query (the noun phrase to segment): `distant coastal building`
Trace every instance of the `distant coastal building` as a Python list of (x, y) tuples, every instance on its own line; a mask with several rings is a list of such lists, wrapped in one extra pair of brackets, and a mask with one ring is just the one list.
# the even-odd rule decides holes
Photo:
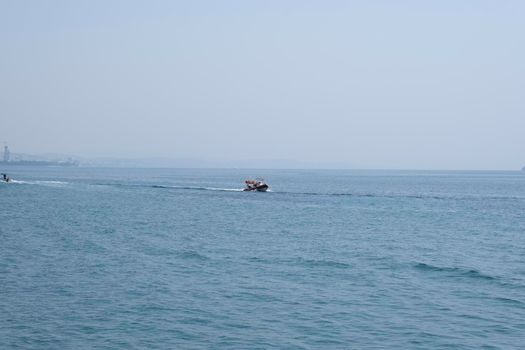
[[(13, 158), (8, 146), (4, 145), (3, 159), (0, 163), (0, 165), (7, 166), (59, 166), (64, 167), (78, 166), (78, 162), (77, 162), (70, 158), (66, 160), (38, 160), (31, 156), (25, 156), (17, 154), (13, 154)], [(34, 159), (27, 159), (28, 157)]]
[(9, 149), (7, 145), (5, 145), (4, 148), (3, 161), (5, 162), (9, 162), (10, 160), (10, 153)]

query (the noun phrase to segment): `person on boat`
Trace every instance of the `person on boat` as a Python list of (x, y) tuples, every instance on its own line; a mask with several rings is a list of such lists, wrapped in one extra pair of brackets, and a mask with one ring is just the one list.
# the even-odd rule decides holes
[(10, 178), (6, 175), (8, 174), (2, 173), (3, 179), (3, 181), (8, 182), (10, 181)]
[(255, 190), (257, 187), (257, 181), (253, 180), (246, 180), (245, 182), (246, 186), (246, 190), (251, 191)]

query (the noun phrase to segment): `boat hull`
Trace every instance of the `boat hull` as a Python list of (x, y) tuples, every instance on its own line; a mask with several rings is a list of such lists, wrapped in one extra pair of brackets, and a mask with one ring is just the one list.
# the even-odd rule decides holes
[(268, 189), (268, 185), (264, 184), (265, 185), (258, 186), (256, 189), (256, 191), (261, 192), (266, 192)]
[(255, 187), (251, 187), (243, 189), (243, 191), (247, 191), (254, 192), (252, 191), (261, 192), (266, 192), (268, 190), (269, 186), (265, 184), (263, 184)]

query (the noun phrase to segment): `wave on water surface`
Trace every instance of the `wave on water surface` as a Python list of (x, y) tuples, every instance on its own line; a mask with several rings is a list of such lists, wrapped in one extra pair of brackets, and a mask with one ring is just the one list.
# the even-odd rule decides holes
[(459, 267), (441, 267), (424, 263), (418, 263), (413, 266), (417, 269), (423, 271), (442, 273), (447, 273), (448, 277), (466, 277), (478, 279), (489, 280), (496, 280), (496, 277), (481, 273), (480, 271), (473, 269), (467, 269)]
[(245, 259), (251, 263), (271, 264), (288, 265), (309, 268), (327, 268), (346, 269), (351, 268), (351, 265), (348, 263), (330, 259), (309, 259), (302, 257), (296, 257), (280, 259), (268, 259), (260, 257), (250, 257)]
[[(10, 319), (0, 322), (0, 349), (38, 347), (52, 344), (57, 348), (113, 347), (186, 348), (343, 348), (349, 344), (358, 349), (377, 348), (393, 349), (474, 348), (494, 346), (521, 349), (525, 315), (525, 273), (522, 253), (525, 246), (525, 176), (508, 179), (495, 176), (487, 178), (410, 176), (393, 180), (382, 172), (354, 178), (350, 172), (270, 171), (271, 194), (242, 192), (241, 175), (249, 170), (181, 169), (23, 169), (12, 173), (14, 184), (0, 185), (0, 196), (3, 200), (0, 231), (4, 259), (0, 263), (0, 307)], [(119, 317), (92, 317), (99, 311)], [(46, 315), (46, 323), (39, 319), (27, 315)], [(279, 334), (266, 340), (264, 334)]]

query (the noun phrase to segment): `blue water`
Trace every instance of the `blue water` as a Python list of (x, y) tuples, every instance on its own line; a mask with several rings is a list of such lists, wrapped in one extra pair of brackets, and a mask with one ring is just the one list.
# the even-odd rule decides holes
[[(0, 185), (0, 349), (517, 349), (525, 347), (525, 174), (518, 172), (448, 172), (231, 170), (46, 168), (11, 168), (8, 172), (18, 182)], [(264, 175), (271, 187), (271, 193), (239, 193), (244, 177)]]

